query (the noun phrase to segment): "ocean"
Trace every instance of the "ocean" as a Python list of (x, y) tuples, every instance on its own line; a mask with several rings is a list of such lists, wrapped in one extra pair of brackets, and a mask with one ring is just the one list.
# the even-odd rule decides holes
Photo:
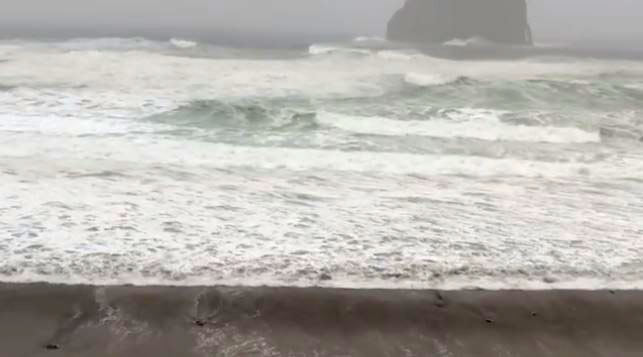
[[(82, 284), (296, 286), (402, 289), (466, 289), (643, 288), (643, 59), (578, 56), (566, 52), (538, 51), (509, 60), (494, 58), (446, 58), (374, 38), (273, 49), (231, 48), (182, 39), (162, 41), (139, 38), (91, 38), (59, 40), (0, 40), (0, 280), (7, 282), (45, 282)], [(454, 42), (446, 45), (454, 50), (471, 44)]]

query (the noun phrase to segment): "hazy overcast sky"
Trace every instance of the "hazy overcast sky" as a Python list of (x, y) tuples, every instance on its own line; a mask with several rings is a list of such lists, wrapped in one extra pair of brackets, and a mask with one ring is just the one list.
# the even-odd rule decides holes
[[(394, 11), (402, 4), (403, 0), (0, 0), (0, 26), (27, 26), (35, 27), (58, 26), (83, 27), (91, 26), (140, 27), (180, 27), (219, 28), (250, 30), (268, 30), (313, 33), (323, 32), (329, 33), (382, 34), (385, 30), (386, 23)], [(528, 0), (536, 39), (601, 38), (643, 38), (643, 0)]]

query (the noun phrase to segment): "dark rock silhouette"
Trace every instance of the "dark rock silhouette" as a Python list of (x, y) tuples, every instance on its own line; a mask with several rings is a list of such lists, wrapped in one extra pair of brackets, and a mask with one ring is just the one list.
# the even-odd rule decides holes
[(532, 44), (531, 30), (528, 21), (526, 0), (407, 0), (403, 8), (398, 11), (389, 22), (387, 36), (390, 40), (419, 43), (442, 43), (454, 39), (482, 38), (492, 42), (504, 44), (527, 45)]

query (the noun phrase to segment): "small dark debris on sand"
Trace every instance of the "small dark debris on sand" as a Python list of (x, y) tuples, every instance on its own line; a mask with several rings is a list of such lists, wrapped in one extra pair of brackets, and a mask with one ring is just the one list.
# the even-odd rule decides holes
[(370, 357), (449, 355), (453, 357), (498, 357), (499, 348), (507, 355), (521, 357), (561, 356), (570, 357), (598, 357), (603, 356), (640, 357), (643, 350), (643, 291), (619, 290), (617, 295), (606, 291), (560, 290), (525, 291), (461, 290), (450, 291), (418, 290), (339, 289), (316, 287), (231, 287), (77, 286), (42, 284), (18, 284), (0, 283), (0, 357), (45, 356), (45, 352), (33, 354), (35, 350), (50, 351), (52, 356), (131, 357), (156, 357), (161, 356), (206, 357), (221, 355), (221, 351), (233, 351), (236, 356), (256, 356), (258, 351), (268, 351), (275, 356), (339, 356)]

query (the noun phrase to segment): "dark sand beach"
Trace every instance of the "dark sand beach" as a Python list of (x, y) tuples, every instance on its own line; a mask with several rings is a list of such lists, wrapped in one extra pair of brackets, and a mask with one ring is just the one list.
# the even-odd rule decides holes
[(643, 351), (643, 291), (464, 291), (360, 290), (312, 288), (177, 287), (89, 286), (70, 286), (39, 284), (0, 284), (0, 357), (52, 356), (105, 356), (140, 357), (155, 356), (348, 356), (365, 357), (394, 356), (466, 356), (479, 357), (516, 356), (615, 357), (640, 356)]

